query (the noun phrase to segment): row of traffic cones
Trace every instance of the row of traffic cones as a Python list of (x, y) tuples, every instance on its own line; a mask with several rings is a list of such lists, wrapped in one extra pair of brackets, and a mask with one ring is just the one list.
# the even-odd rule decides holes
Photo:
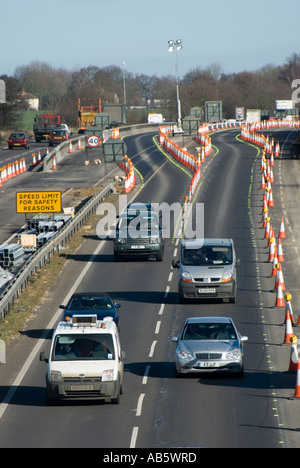
[[(276, 238), (270, 222), (269, 207), (274, 205), (272, 194), (271, 182), (274, 180), (272, 170), (270, 170), (270, 166), (274, 165), (273, 152), (271, 153), (269, 165), (263, 152), (261, 165), (262, 173), (261, 188), (265, 190), (263, 214), (263, 225), (265, 228), (265, 238), (268, 239), (269, 253), (269, 261), (273, 263), (272, 276), (276, 277), (275, 281), (276, 299), (275, 307), (285, 307), (285, 329), (284, 344), (290, 344), (291, 348), (289, 368), (289, 372), (296, 372), (296, 384), (294, 398), (300, 398), (300, 362), (297, 343), (297, 338), (292, 330), (295, 323), (291, 301), (292, 297), (290, 293), (286, 293), (283, 299), (283, 292), (286, 288), (284, 282), (281, 264), (285, 261), (281, 241), (286, 238), (284, 223), (283, 217), (281, 218), (278, 237), (278, 248), (276, 245)], [(275, 156), (279, 156), (280, 151), (278, 143), (275, 147)], [(271, 147), (273, 151), (274, 146), (274, 142), (272, 140)], [(297, 325), (300, 325), (300, 316), (299, 314)]]
[(6, 165), (0, 168), (0, 188), (4, 186), (2, 185), (7, 181), (27, 171), (25, 158), (22, 158), (18, 161), (17, 159), (15, 162), (9, 163)]

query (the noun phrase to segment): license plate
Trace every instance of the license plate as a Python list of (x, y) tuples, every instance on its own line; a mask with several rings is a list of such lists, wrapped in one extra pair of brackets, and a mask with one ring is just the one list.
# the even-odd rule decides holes
[(198, 362), (198, 368), (211, 368), (218, 367), (218, 363), (214, 362)]
[(199, 294), (204, 293), (216, 293), (216, 289), (214, 288), (202, 288), (198, 290), (198, 292)]
[(74, 391), (89, 391), (94, 390), (94, 386), (92, 385), (71, 385), (71, 390)]
[(145, 249), (145, 246), (143, 245), (133, 245), (132, 244), (131, 249)]

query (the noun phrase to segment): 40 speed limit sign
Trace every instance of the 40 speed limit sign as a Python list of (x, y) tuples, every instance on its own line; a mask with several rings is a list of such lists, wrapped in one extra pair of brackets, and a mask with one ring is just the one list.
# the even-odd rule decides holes
[(88, 146), (92, 147), (93, 148), (94, 148), (100, 145), (101, 141), (99, 137), (95, 135), (92, 135), (88, 137), (87, 142)]

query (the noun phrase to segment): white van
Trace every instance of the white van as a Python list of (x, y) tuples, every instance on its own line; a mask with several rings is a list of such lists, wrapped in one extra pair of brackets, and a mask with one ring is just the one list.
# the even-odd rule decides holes
[(179, 260), (172, 260), (172, 266), (179, 269), (179, 279), (178, 284), (179, 302), (182, 303), (189, 299), (212, 299), (217, 298), (226, 299), (233, 303), (236, 302), (237, 283), (236, 268), (240, 263), (236, 256), (233, 239), (207, 238), (205, 239), (193, 239), (183, 240), (180, 247)]
[(97, 320), (97, 315), (73, 315), (72, 319), (59, 323), (53, 334), (50, 350), (48, 359), (44, 351), (40, 353), (40, 360), (48, 363), (48, 371), (46, 376), (47, 398), (47, 403), (51, 404), (56, 400), (77, 400), (90, 399), (109, 400), (113, 403), (118, 403), (122, 389), (125, 353), (121, 349), (119, 335), (116, 325), (111, 317), (105, 317), (102, 321)]

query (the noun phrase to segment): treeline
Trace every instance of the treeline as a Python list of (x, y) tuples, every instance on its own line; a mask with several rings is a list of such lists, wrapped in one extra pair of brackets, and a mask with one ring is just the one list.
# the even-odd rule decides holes
[[(158, 77), (131, 73), (117, 66), (102, 67), (92, 66), (71, 72), (62, 68), (55, 69), (46, 63), (35, 61), (28, 65), (17, 67), (13, 76), (4, 75), (0, 76), (6, 83), (7, 104), (0, 104), (0, 129), (10, 128), (14, 125), (15, 111), (26, 108), (26, 104), (18, 99), (22, 90), (39, 98), (40, 109), (54, 111), (62, 115), (69, 126), (76, 127), (79, 97), (83, 105), (93, 104), (92, 100), (101, 98), (102, 102), (123, 103), (126, 95), (127, 113), (127, 122), (131, 124), (146, 122), (148, 109), (141, 113), (140, 108), (147, 106), (158, 108), (167, 120), (177, 120), (176, 81), (175, 76)], [(256, 71), (245, 71), (229, 74), (224, 73), (221, 66), (215, 63), (206, 68), (197, 67), (184, 75), (180, 81), (180, 98), (183, 117), (189, 114), (192, 107), (204, 107), (206, 101), (223, 101), (223, 118), (235, 118), (235, 107), (266, 109), (273, 113), (275, 100), (279, 99), (290, 100), (293, 92), (292, 82), (300, 77), (300, 54), (293, 53), (282, 66), (268, 64)]]

